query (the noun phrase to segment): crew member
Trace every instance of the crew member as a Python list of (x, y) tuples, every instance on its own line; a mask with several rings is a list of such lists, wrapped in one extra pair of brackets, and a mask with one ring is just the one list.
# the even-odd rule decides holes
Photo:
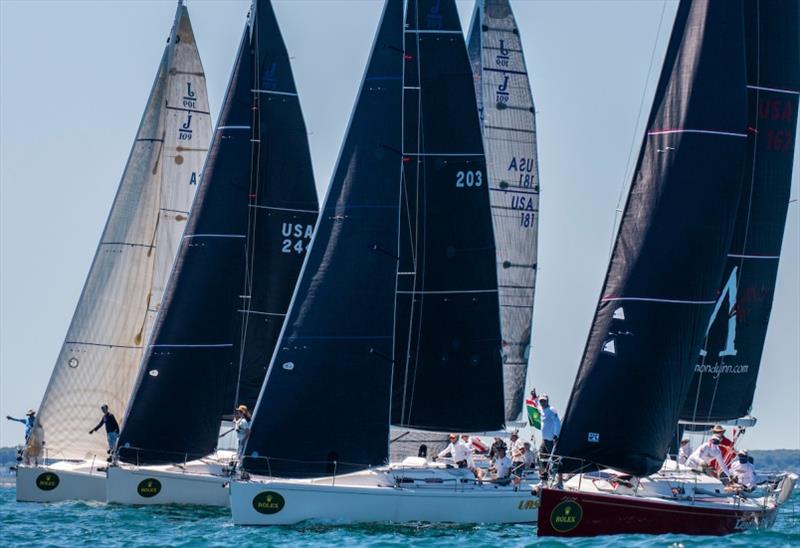
[(506, 454), (506, 447), (499, 447), (497, 451), (497, 457), (494, 463), (490, 468), (490, 472), (492, 472), (492, 477), (495, 482), (499, 484), (504, 485), (508, 483), (513, 465), (511, 461)]
[(733, 479), (747, 490), (752, 490), (756, 485), (756, 474), (754, 466), (750, 461), (747, 450), (738, 451), (737, 458), (730, 467)]
[(245, 405), (241, 405), (235, 410), (234, 427), (237, 436), (238, 450), (239, 457), (242, 458), (246, 443), (246, 442), (250, 435), (251, 431), (251, 426), (250, 422), (252, 417), (248, 409)]
[(685, 466), (688, 459), (692, 452), (692, 449), (690, 441), (688, 438), (683, 438), (680, 442), (680, 446), (678, 454), (678, 463)]
[(107, 433), (108, 451), (110, 454), (114, 449), (119, 436), (120, 429), (117, 421), (114, 415), (109, 412), (109, 408), (107, 404), (102, 404), (101, 409), (103, 415), (99, 423), (94, 428), (89, 431), (91, 435), (105, 425), (106, 435)]
[(686, 462), (686, 465), (692, 468), (701, 468), (704, 473), (708, 473), (712, 475), (713, 469), (711, 464), (712, 460), (716, 460), (721, 473), (730, 477), (730, 471), (728, 467), (725, 463), (720, 451), (719, 446), (721, 439), (721, 435), (715, 434), (708, 441), (697, 448), (689, 457)]
[(19, 422), (25, 425), (25, 441), (27, 445), (29, 439), (36, 420), (35, 415), (35, 411), (31, 409), (26, 412), (26, 416), (24, 419), (7, 416), (7, 420)]
[(452, 432), (449, 436), (449, 443), (447, 447), (438, 453), (437, 458), (447, 457), (448, 453), (458, 468), (472, 468), (472, 457), (469, 448), (459, 440), (458, 435)]

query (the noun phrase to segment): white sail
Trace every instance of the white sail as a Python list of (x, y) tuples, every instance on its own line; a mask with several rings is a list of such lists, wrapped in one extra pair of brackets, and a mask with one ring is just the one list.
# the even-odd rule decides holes
[(469, 49), (476, 81), (476, 94), (482, 119), (496, 248), (501, 324), (506, 421), (517, 420), (521, 414), (530, 348), (537, 256), (537, 242), (539, 211), (539, 182), (534, 105), (518, 28), (508, 0), (477, 0), (469, 37)]
[(127, 405), (140, 361), (187, 218), (210, 141), (211, 127), (205, 79), (187, 10), (180, 4), (144, 114), (95, 256), (39, 410), (37, 426), (29, 443), (28, 454), (63, 459), (83, 459), (106, 455), (107, 444), (104, 432), (88, 434), (101, 417), (100, 406), (107, 403), (112, 411), (120, 418)]

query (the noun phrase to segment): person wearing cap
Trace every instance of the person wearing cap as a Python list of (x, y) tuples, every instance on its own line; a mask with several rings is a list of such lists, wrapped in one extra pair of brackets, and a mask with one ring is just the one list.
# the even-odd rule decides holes
[(524, 442), (519, 450), (512, 455), (513, 472), (518, 473), (523, 473), (524, 471), (532, 468), (534, 463), (534, 456), (529, 442)]
[(102, 404), (101, 409), (103, 415), (99, 423), (94, 428), (89, 431), (89, 434), (92, 434), (104, 426), (106, 431), (109, 453), (113, 451), (119, 437), (120, 429), (117, 421), (114, 415), (110, 412), (107, 404)]
[(549, 405), (549, 398), (546, 394), (542, 394), (539, 398), (539, 404), (541, 409), (542, 429), (541, 427), (542, 437), (542, 443), (540, 449), (540, 454), (552, 454), (554, 444), (558, 439), (560, 433), (561, 423), (559, 415), (557, 411)]
[(710, 473), (714, 470), (711, 464), (713, 460), (716, 460), (720, 473), (730, 477), (730, 471), (721, 454), (719, 445), (723, 437), (719, 434), (715, 434), (706, 442), (693, 451), (687, 460), (686, 465), (692, 468), (698, 468), (702, 469), (704, 473)]
[(7, 416), (7, 420), (19, 422), (25, 425), (25, 437), (26, 445), (29, 439), (36, 420), (35, 415), (35, 410), (30, 409), (26, 412), (26, 416), (24, 419)]
[(516, 457), (516, 454), (520, 452), (523, 446), (523, 441), (519, 437), (519, 433), (518, 429), (514, 429), (510, 434), (510, 440), (508, 446), (508, 452), (513, 461)]
[[(715, 424), (711, 431), (713, 435), (718, 435), (721, 439), (719, 446), (720, 452), (726, 465), (730, 466), (736, 456), (736, 452), (733, 446), (733, 441), (725, 436), (726, 429), (720, 424)], [(709, 464), (715, 468), (719, 468), (716, 459)]]
[(690, 442), (689, 438), (684, 438), (680, 440), (680, 445), (678, 455), (678, 463), (682, 465), (686, 465), (686, 463), (693, 451)]
[(448, 446), (437, 454), (437, 458), (441, 458), (445, 457), (449, 454), (451, 458), (458, 468), (473, 468), (471, 453), (467, 445), (460, 441), (458, 435), (454, 433), (451, 433), (448, 438), (449, 442)]
[(489, 470), (492, 474), (493, 481), (499, 484), (504, 485), (509, 482), (513, 464), (510, 458), (506, 454), (506, 450), (505, 446), (500, 446), (497, 451), (497, 457)]
[(247, 439), (248, 439), (251, 431), (250, 420), (251, 422), (251, 415), (248, 409), (245, 405), (239, 405), (235, 411), (234, 418), (234, 429), (237, 435), (238, 447), (238, 452), (240, 459), (243, 454)]
[(505, 451), (507, 448), (505, 442), (499, 437), (495, 437), (493, 443), (491, 447), (488, 455), (489, 459), (493, 460), (497, 458), (498, 449), (502, 447)]
[(754, 466), (750, 461), (747, 450), (742, 450), (737, 453), (737, 459), (730, 466), (732, 479), (747, 490), (752, 490), (756, 485), (756, 474)]

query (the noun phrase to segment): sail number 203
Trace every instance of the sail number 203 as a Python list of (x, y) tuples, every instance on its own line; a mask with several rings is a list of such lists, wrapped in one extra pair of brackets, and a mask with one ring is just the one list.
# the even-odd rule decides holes
[(468, 170), (464, 171), (458, 171), (456, 174), (456, 188), (478, 187), (482, 186), (483, 182), (482, 172), (479, 170), (473, 171)]

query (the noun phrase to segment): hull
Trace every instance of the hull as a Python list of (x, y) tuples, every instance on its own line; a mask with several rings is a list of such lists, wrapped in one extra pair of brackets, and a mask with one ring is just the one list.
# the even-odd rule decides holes
[(466, 484), (459, 478), (449, 483), (440, 476), (436, 482), (423, 478), (416, 480), (407, 476), (398, 481), (398, 477), (367, 471), (334, 478), (310, 480), (252, 479), (248, 481), (232, 481), (231, 486), (231, 506), (234, 523), (238, 525), (286, 525), (311, 520), (342, 523), (403, 522), (464, 523), (536, 523), (539, 499), (532, 494), (531, 486), (524, 484), (516, 488), (509, 486)]
[(690, 501), (660, 501), (627, 495), (601, 494), (559, 490), (544, 488), (541, 495), (540, 520), (538, 527), (538, 536), (553, 536), (576, 537), (621, 534), (661, 534), (724, 535), (755, 528), (768, 528), (773, 524), (777, 514), (777, 504), (761, 506), (751, 503), (736, 504), (720, 498)]
[(196, 461), (181, 468), (174, 466), (156, 466), (130, 467), (125, 465), (109, 467), (106, 487), (107, 502), (131, 505), (152, 505), (181, 504), (225, 507), (229, 506), (229, 476), (224, 475), (223, 466), (218, 464)]
[(106, 471), (97, 469), (91, 462), (58, 462), (48, 466), (31, 466), (21, 465), (17, 468), (16, 483), (16, 500), (22, 502), (54, 502), (70, 500), (98, 501), (102, 502), (106, 500)]

